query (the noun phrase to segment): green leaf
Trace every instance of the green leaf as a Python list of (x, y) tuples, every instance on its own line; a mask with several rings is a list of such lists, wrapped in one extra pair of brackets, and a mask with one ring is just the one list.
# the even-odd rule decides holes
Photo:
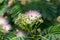
[[(60, 40), (60, 24), (55, 24), (57, 25), (51, 26), (47, 29), (46, 29), (45, 33), (46, 31), (46, 35), (43, 36), (49, 40)], [(42, 38), (42, 40), (46, 40), (44, 39)]]
[(24, 40), (24, 38), (22, 37), (16, 37), (14, 38), (10, 39), (12, 40)]
[[(44, 37), (47, 38), (49, 40), (60, 40), (60, 34), (49, 34)], [(41, 39), (44, 40), (46, 39)]]
[(6, 11), (8, 10), (8, 6), (6, 4), (0, 11), (0, 16), (3, 16)]
[(0, 4), (1, 3), (5, 0), (0, 0)]
[(14, 37), (10, 40), (32, 40), (32, 38), (26, 37)]
[(8, 34), (4, 36), (4, 40), (9, 40), (14, 37), (17, 36), (12, 32), (10, 33), (8, 33)]
[(12, 17), (16, 17), (16, 16), (20, 10), (21, 10), (20, 5), (15, 5), (11, 8), (10, 13)]
[(49, 30), (48, 28), (48, 33), (56, 33), (60, 34), (60, 24), (56, 24), (55, 26), (50, 26)]
[(11, 17), (13, 18), (12, 21), (15, 21), (16, 17), (17, 17), (21, 10), (21, 6), (17, 4), (18, 5), (14, 5), (10, 10)]

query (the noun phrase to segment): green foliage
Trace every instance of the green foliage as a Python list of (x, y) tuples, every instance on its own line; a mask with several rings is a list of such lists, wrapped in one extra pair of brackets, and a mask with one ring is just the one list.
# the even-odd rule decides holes
[(50, 27), (48, 32), (51, 33), (58, 33), (59, 35), (60, 31), (60, 24), (53, 26)]
[(16, 36), (13, 32), (9, 32), (11, 33), (4, 35), (3, 39), (4, 38), (3, 40), (10, 40), (14, 37)]
[(2, 1), (4, 0), (0, 0), (0, 3), (4, 2)]
[(26, 38), (22, 37), (15, 37), (10, 40), (32, 40), (32, 38), (24, 37)]
[(14, 17), (18, 14), (16, 13), (19, 12), (21, 10), (20, 5), (14, 5), (11, 9), (10, 14), (11, 12), (13, 18)]
[(46, 31), (46, 35), (43, 36), (46, 38), (46, 39), (42, 39), (42, 40), (46, 40), (47, 38), (47, 40), (60, 40), (59, 36), (60, 38), (60, 31), (59, 27), (60, 29), (60, 24), (58, 24), (54, 26), (50, 26), (47, 30), (49, 31)]
[(0, 16), (3, 16), (4, 14), (8, 9), (7, 5), (5, 5), (0, 11)]

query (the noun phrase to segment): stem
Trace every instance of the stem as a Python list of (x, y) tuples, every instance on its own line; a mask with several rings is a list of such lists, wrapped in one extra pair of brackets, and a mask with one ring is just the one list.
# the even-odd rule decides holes
[(47, 38), (41, 35), (33, 35), (35, 36), (39, 36), (43, 38), (44, 39), (49, 40)]

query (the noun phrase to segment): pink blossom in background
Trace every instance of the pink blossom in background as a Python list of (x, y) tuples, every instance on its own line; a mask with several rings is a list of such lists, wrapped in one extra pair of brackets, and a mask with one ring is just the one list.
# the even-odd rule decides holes
[(22, 37), (26, 37), (30, 34), (28, 32), (21, 30), (17, 30), (16, 32), (16, 36)]
[(2, 17), (0, 17), (0, 25), (4, 25), (9, 23), (8, 22), (6, 18)]
[(5, 25), (2, 26), (3, 31), (2, 29), (3, 33), (8, 33), (10, 29), (11, 30), (12, 29), (10, 24), (7, 24)]
[(33, 10), (31, 10), (27, 12), (26, 11), (25, 16), (30, 18), (31, 20), (35, 20), (37, 18), (35, 17), (40, 18), (42, 17), (41, 13), (38, 13), (40, 12)]
[(4, 27), (2, 28), (8, 31), (9, 30), (11, 30), (11, 25), (9, 24), (1, 26)]
[(0, 25), (2, 29), (1, 31), (4, 33), (8, 33), (9, 31), (10, 29), (11, 31), (11, 26), (12, 25), (8, 24), (8, 20), (6, 18), (2, 17), (0, 17)]
[(16, 34), (16, 36), (25, 37), (25, 35), (23, 31), (21, 30), (19, 30)]

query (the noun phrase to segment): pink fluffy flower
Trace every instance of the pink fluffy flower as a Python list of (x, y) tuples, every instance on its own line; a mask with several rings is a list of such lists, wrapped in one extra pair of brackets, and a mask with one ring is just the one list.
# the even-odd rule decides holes
[(12, 25), (8, 24), (8, 20), (6, 18), (2, 17), (0, 17), (0, 25), (2, 29), (1, 31), (4, 33), (8, 33), (9, 31), (10, 29), (11, 31), (11, 26)]
[(18, 30), (16, 34), (17, 35), (15, 36), (24, 37), (28, 36), (28, 33), (24, 31), (20, 30)]
[(35, 19), (39, 18), (43, 17), (42, 16), (39, 12), (34, 10), (31, 10), (25, 13), (25, 17), (28, 18), (26, 20), (28, 24), (31, 24)]
[(29, 17), (30, 20), (35, 20), (37, 18), (41, 18), (42, 16), (39, 12), (34, 10), (31, 10), (25, 13), (26, 18), (27, 17)]
[(8, 22), (6, 18), (2, 17), (0, 17), (0, 25), (4, 25), (9, 23)]
[(2, 25), (2, 30), (3, 28), (2, 32), (4, 33), (8, 33), (9, 31), (10, 29), (11, 31), (11, 25), (9, 24), (5, 24), (7, 25)]

